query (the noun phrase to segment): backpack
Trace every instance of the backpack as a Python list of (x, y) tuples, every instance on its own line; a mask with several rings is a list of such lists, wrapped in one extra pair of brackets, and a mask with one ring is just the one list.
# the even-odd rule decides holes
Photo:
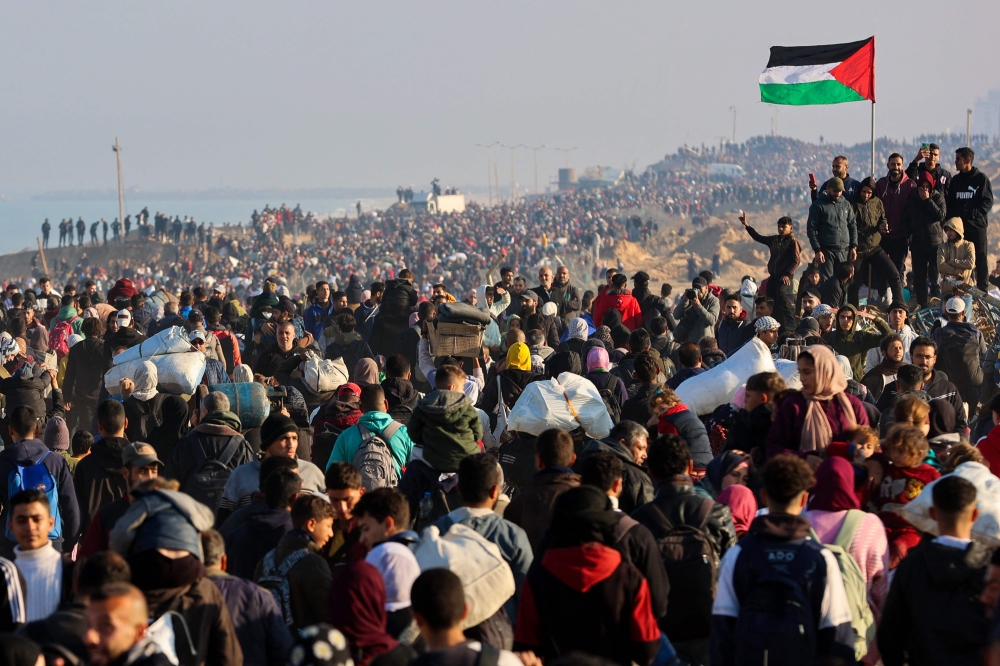
[(609, 374), (613, 374), (622, 379), (626, 386), (627, 393), (630, 398), (635, 396), (642, 384), (635, 378), (634, 371), (634, 359), (622, 359)]
[(399, 404), (389, 409), (389, 413), (392, 419), (402, 425), (408, 425), (410, 419), (413, 413), (413, 409), (403, 404)]
[(256, 581), (258, 585), (271, 592), (277, 602), (287, 626), (290, 627), (294, 624), (294, 620), (291, 608), (291, 593), (287, 575), (296, 564), (310, 554), (308, 550), (303, 548), (292, 553), (285, 557), (280, 566), (275, 566), (276, 554), (276, 549), (269, 551), (262, 561), (262, 576)]
[[(17, 493), (27, 489), (37, 489), (44, 492), (49, 502), (50, 511), (54, 521), (54, 525), (48, 536), (49, 540), (57, 540), (62, 538), (62, 525), (58, 489), (55, 476), (43, 463), (46, 457), (53, 452), (48, 451), (34, 464), (27, 466), (16, 465), (15, 469), (10, 472), (7, 482), (7, 499), (11, 498)], [(10, 530), (9, 526), (5, 526), (5, 533), (8, 541), (16, 543), (16, 539)]]
[(403, 426), (393, 420), (381, 433), (374, 433), (358, 422), (357, 427), (362, 439), (351, 464), (360, 472), (365, 493), (380, 488), (395, 488), (399, 482), (399, 477), (388, 441)]
[(737, 618), (734, 640), (736, 666), (769, 663), (774, 665), (815, 663), (817, 653), (816, 620), (813, 616), (811, 603), (806, 591), (809, 576), (823, 564), (822, 546), (818, 541), (806, 540), (798, 548), (788, 564), (789, 549), (767, 551), (755, 535), (749, 535), (740, 542), (741, 549), (740, 556), (749, 558), (750, 567), (758, 576), (752, 588), (739, 600), (740, 610)]
[[(866, 514), (859, 510), (848, 510), (843, 523), (833, 543), (824, 544), (837, 560), (843, 579), (852, 616), (851, 626), (855, 633), (855, 659), (859, 661), (867, 654), (869, 644), (874, 640), (876, 629), (873, 614), (867, 599), (867, 582), (858, 564), (848, 550), (859, 525)], [(811, 537), (818, 543), (822, 543), (812, 530)]]
[(613, 380), (619, 379), (610, 373), (606, 373), (604, 388), (599, 388), (599, 393), (611, 418), (612, 422), (618, 424), (621, 418), (621, 406), (618, 401), (611, 388)]
[(239, 447), (241, 437), (231, 436), (216, 459), (209, 459), (199, 438), (194, 438), (195, 470), (184, 484), (183, 491), (206, 506), (215, 511), (232, 471), (229, 464)]
[(57, 321), (49, 337), (49, 348), (56, 353), (57, 357), (61, 359), (67, 355), (69, 351), (68, 339), (74, 333), (72, 325), (72, 321), (76, 319), (75, 317), (69, 321)]
[(693, 523), (674, 526), (655, 503), (649, 503), (661, 516), (666, 526), (665, 533), (656, 539), (658, 548), (671, 584), (668, 599), (668, 611), (665, 631), (675, 640), (685, 640), (709, 635), (719, 561), (713, 545), (706, 534), (706, 527), (715, 503), (712, 499), (703, 499), (698, 511), (693, 516)]
[[(162, 424), (162, 416), (161, 405), (166, 396), (162, 393), (158, 393), (144, 405), (148, 405), (149, 411), (140, 415), (138, 419), (138, 431), (136, 441), (148, 441), (153, 431)], [(129, 404), (136, 405), (144, 404), (136, 400)], [(129, 430), (133, 430), (130, 426)]]
[[(452, 477), (445, 480), (451, 482), (448, 486), (444, 486), (438, 478), (438, 473), (431, 468), (435, 479), (434, 488), (424, 495), (430, 494), (431, 508), (427, 516), (422, 516), (419, 501), (412, 529), (418, 533), (452, 511), (463, 506), (464, 502)], [(415, 460), (410, 463), (409, 467), (422, 464), (430, 467), (427, 463), (421, 460)]]

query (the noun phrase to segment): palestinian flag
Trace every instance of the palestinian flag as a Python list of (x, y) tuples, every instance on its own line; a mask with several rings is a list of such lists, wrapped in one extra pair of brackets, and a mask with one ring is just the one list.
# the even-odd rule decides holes
[(835, 104), (868, 100), (875, 102), (875, 36), (866, 40), (842, 44), (791, 47), (773, 46), (770, 50), (770, 58), (759, 79), (762, 102), (774, 104), (797, 105)]

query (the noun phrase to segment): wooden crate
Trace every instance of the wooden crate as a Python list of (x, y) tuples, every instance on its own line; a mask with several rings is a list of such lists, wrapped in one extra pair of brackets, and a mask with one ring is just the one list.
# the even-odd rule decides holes
[(447, 356), (466, 357), (474, 358), (480, 355), (484, 339), (485, 329), (479, 325), (443, 322), (434, 322), (428, 329), (428, 341), (431, 355), (435, 357)]

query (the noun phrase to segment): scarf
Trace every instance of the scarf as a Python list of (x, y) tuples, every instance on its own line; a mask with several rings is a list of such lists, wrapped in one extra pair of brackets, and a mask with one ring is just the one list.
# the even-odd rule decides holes
[(531, 371), (530, 349), (525, 343), (519, 342), (511, 346), (507, 354), (507, 369), (519, 370), (529, 372)]
[(137, 400), (145, 402), (151, 399), (157, 394), (158, 372), (156, 367), (151, 361), (143, 361), (137, 370), (134, 379), (135, 388), (132, 394)]
[(569, 338), (584, 340), (586, 340), (588, 335), (589, 329), (586, 320), (578, 317), (571, 320), (568, 325), (568, 332)]
[(899, 368), (903, 365), (903, 361), (896, 361), (892, 360), (884, 356), (882, 362), (872, 370), (884, 376), (895, 376), (898, 372)]
[(244, 364), (236, 365), (233, 371), (233, 383), (248, 383), (253, 381), (253, 372), (249, 365)]
[(608, 372), (610, 369), (610, 362), (607, 350), (602, 347), (594, 347), (586, 354), (588, 372), (599, 371)]
[(702, 487), (714, 496), (718, 496), (721, 491), (724, 477), (740, 467), (749, 464), (749, 456), (735, 451), (724, 451), (711, 460), (706, 469), (706, 474), (701, 483)]
[(360, 384), (380, 384), (378, 364), (373, 359), (367, 358), (359, 360), (354, 369), (354, 382)]
[(330, 624), (341, 631), (348, 640), (358, 659), (358, 666), (363, 666), (375, 658), (395, 648), (399, 644), (386, 632), (387, 614), (385, 609), (386, 595), (384, 582), (377, 568), (363, 560), (358, 560), (345, 566), (332, 581), (329, 596), (330, 603), (329, 620)]
[(748, 531), (758, 509), (757, 501), (752, 491), (746, 486), (734, 484), (726, 488), (719, 495), (716, 501), (729, 507), (733, 521), (734, 527), (737, 533)]
[(852, 405), (844, 393), (847, 386), (847, 381), (833, 351), (824, 345), (813, 345), (808, 347), (800, 354), (800, 358), (804, 355), (814, 361), (815, 391), (812, 395), (803, 390), (801, 392), (806, 399), (808, 405), (800, 436), (800, 450), (805, 452), (822, 451), (832, 442), (833, 436), (832, 426), (820, 403), (837, 399), (852, 428), (857, 424)]
[(816, 471), (815, 475), (816, 479), (815, 493), (809, 505), (810, 510), (830, 511), (834, 512), (861, 508), (859, 499), (854, 490), (855, 484), (855, 473), (853, 465), (845, 458), (836, 456), (826, 458)]

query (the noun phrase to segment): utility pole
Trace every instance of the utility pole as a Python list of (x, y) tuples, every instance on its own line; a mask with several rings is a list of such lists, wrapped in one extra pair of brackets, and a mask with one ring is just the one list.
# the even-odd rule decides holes
[(500, 195), (500, 191), (498, 173), (498, 168), (496, 164), (493, 165), (496, 191), (497, 195), (498, 206), (502, 200)]
[(972, 109), (967, 109), (967, 124), (966, 143), (966, 147), (971, 147), (971, 121)]
[(778, 133), (778, 125), (779, 109), (776, 105), (775, 108), (774, 129), (774, 133), (776, 137)]
[(732, 141), (734, 145), (736, 142), (736, 118), (737, 110), (735, 105), (729, 107), (733, 115), (733, 120)]
[(578, 147), (574, 147), (566, 149), (558, 148), (554, 149), (558, 151), (564, 152), (565, 162), (565, 168), (569, 168), (568, 163), (568, 153), (574, 151), (578, 149)]
[(539, 194), (538, 171), (537, 156), (538, 150), (546, 148), (545, 144), (539, 145), (541, 146), (531, 148), (534, 154), (534, 170), (535, 192), (536, 195)]
[(121, 163), (120, 155), (121, 150), (118, 138), (116, 137), (113, 150), (116, 154), (117, 166), (118, 188), (119, 210), (119, 224), (122, 225), (122, 229), (124, 229), (124, 216), (123, 193), (123, 185)]

